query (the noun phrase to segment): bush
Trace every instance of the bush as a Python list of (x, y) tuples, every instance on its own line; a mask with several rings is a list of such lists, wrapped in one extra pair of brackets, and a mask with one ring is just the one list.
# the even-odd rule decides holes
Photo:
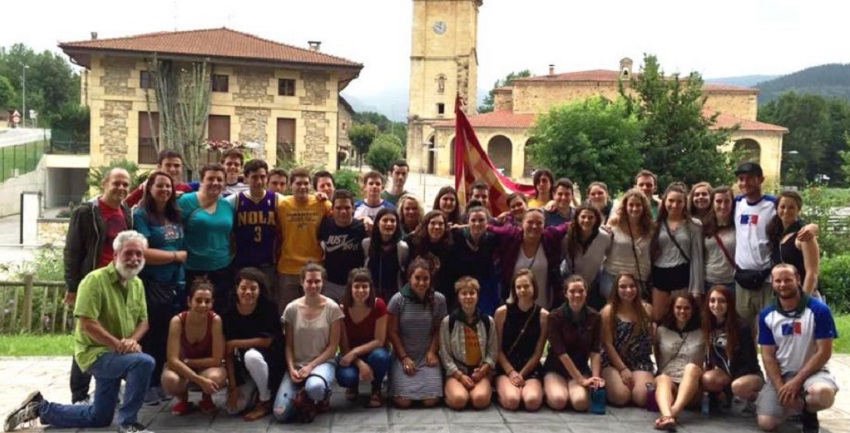
[(360, 173), (356, 171), (348, 169), (341, 169), (334, 173), (335, 190), (344, 189), (350, 191), (355, 197), (355, 199), (362, 199), (362, 193), (360, 187)]
[(387, 173), (391, 169), (393, 162), (402, 157), (402, 144), (398, 137), (388, 134), (384, 134), (377, 137), (371, 146), (366, 156), (366, 162), (372, 169), (381, 173)]
[(845, 313), (850, 312), (850, 276), (850, 254), (844, 254), (831, 257), (823, 258), (820, 263), (819, 281), (820, 289), (832, 311), (835, 313)]
[(131, 182), (130, 189), (131, 191), (137, 186), (145, 182), (149, 174), (147, 171), (139, 173), (139, 167), (135, 162), (123, 159), (109, 163), (108, 165), (97, 168), (91, 168), (87, 180), (87, 185), (96, 192), (95, 196), (103, 193), (103, 183), (110, 171), (114, 168), (124, 168), (129, 173)]
[(811, 185), (800, 191), (803, 199), (802, 217), (805, 222), (817, 224), (819, 228), (818, 242), (820, 249), (824, 256), (830, 257), (845, 254), (850, 250), (850, 216), (842, 216), (837, 213), (838, 209), (848, 204), (842, 193), (816, 185)]

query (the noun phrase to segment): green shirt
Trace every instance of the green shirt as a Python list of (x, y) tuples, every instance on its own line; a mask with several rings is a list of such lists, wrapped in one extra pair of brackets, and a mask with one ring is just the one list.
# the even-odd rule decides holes
[[(139, 323), (147, 319), (146, 303), (143, 283), (138, 277), (134, 277), (127, 283), (126, 287), (119, 282), (119, 275), (113, 263), (91, 272), (80, 282), (73, 315), (78, 318), (84, 317), (97, 320), (104, 329), (115, 338), (122, 339), (130, 337)], [(78, 364), (83, 371), (87, 371), (96, 361), (99, 356), (112, 350), (95, 340), (82, 330), (82, 322), (78, 320), (75, 329), (75, 356)]]
[[(405, 189), (402, 193), (398, 195), (394, 195), (389, 192), (390, 191), (385, 190), (381, 192), (381, 198), (397, 206), (398, 202), (402, 195), (409, 193)], [(400, 208), (398, 212), (401, 212)]]

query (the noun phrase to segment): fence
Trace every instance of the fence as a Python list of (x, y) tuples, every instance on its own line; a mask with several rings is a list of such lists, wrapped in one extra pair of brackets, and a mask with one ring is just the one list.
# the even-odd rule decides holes
[(53, 154), (67, 154), (76, 155), (81, 154), (85, 155), (90, 153), (90, 136), (76, 133), (72, 131), (57, 129), (52, 129), (51, 134), (50, 143), (48, 153)]
[(0, 182), (3, 182), (10, 178), (25, 174), (35, 170), (45, 150), (45, 141), (36, 141), (34, 142), (0, 148)]
[(2, 317), (0, 317), (0, 333), (10, 334), (23, 332), (30, 333), (67, 333), (73, 331), (73, 314), (69, 307), (63, 303), (66, 287), (64, 282), (52, 281), (34, 281), (34, 274), (28, 273), (23, 275), (23, 281), (0, 281), (0, 308), (2, 308)]

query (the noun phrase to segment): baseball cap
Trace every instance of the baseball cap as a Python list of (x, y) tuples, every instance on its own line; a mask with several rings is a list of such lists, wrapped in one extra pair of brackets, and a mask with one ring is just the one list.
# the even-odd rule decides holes
[(745, 162), (740, 165), (735, 172), (735, 175), (748, 174), (752, 174), (758, 176), (763, 176), (763, 172), (762, 168), (758, 163), (752, 162)]

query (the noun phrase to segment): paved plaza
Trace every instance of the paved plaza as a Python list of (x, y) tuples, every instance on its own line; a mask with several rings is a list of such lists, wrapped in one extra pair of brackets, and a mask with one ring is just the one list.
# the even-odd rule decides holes
[[(196, 413), (181, 417), (170, 415), (170, 402), (144, 408), (139, 419), (153, 431), (230, 433), (256, 431), (282, 432), (287, 431), (317, 433), (322, 432), (345, 433), (389, 432), (400, 433), (533, 433), (539, 432), (590, 433), (641, 433), (654, 431), (652, 423), (657, 415), (638, 408), (609, 408), (606, 415), (579, 414), (569, 411), (557, 413), (544, 409), (536, 413), (504, 411), (495, 404), (485, 411), (469, 410), (458, 412), (444, 408), (399, 410), (392, 408), (366, 409), (360, 404), (349, 403), (343, 397), (340, 389), (333, 394), (331, 411), (318, 416), (312, 424), (280, 424), (272, 422), (270, 418), (251, 423), (245, 422), (222, 411), (215, 415)], [(58, 402), (70, 402), (69, 379), (70, 357), (54, 358), (0, 358), (0, 383), (5, 384), (0, 399), (0, 411), (5, 415), (32, 390), (39, 388), (47, 399)], [(838, 355), (831, 361), (830, 366), (844, 391), (839, 392), (834, 408), (820, 414), (822, 431), (831, 433), (850, 432), (850, 355)], [(729, 433), (758, 432), (754, 418), (744, 418), (732, 415), (714, 416), (704, 421), (698, 412), (687, 412), (680, 419), (679, 432), (708, 433), (718, 432)], [(785, 433), (800, 432), (799, 424), (788, 422), (778, 431)], [(117, 431), (115, 425), (108, 428), (82, 430), (78, 431)], [(224, 395), (221, 391), (214, 400), (219, 404), (223, 403)], [(63, 432), (72, 430), (47, 429), (48, 432)], [(43, 431), (42, 427), (36, 427), (25, 431)]]

